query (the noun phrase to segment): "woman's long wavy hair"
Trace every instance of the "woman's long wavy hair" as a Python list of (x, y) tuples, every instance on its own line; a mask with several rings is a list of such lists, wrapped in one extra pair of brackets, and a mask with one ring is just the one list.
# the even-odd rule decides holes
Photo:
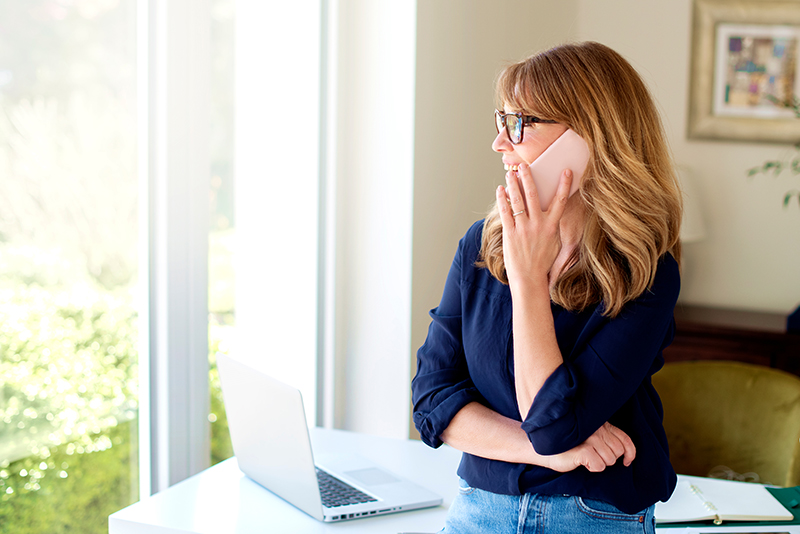
[[(594, 41), (556, 47), (509, 66), (500, 74), (496, 86), (498, 109), (507, 107), (567, 125), (587, 141), (591, 154), (579, 193), (585, 205), (586, 223), (578, 246), (551, 290), (551, 300), (567, 309), (580, 310), (602, 301), (605, 315), (613, 317), (619, 314), (625, 304), (639, 296), (652, 285), (660, 257), (669, 252), (680, 263), (679, 233), (682, 215), (682, 196), (657, 109), (642, 79), (626, 60), (609, 48)], [(503, 260), (502, 226), (496, 203), (485, 219), (479, 265), (486, 268), (501, 282), (508, 283)]]

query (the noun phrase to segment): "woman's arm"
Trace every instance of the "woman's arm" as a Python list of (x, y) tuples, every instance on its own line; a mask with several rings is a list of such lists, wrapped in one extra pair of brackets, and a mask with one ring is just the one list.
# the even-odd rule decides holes
[(555, 332), (555, 327), (551, 308), (548, 279), (546, 275), (540, 280), (528, 279), (511, 287), (512, 299), (514, 364), (515, 384), (518, 408), (522, 419), (526, 418), (537, 394), (553, 371), (563, 363), (563, 358), (559, 348)]
[(479, 243), (483, 225), (482, 221), (474, 224), (460, 241), (445, 283), (444, 291), (439, 306), (430, 312), (431, 322), (425, 342), (417, 352), (417, 371), (412, 382), (412, 400), (414, 404), (414, 423), (423, 442), (435, 448), (443, 444), (440, 437), (458, 411), (471, 402), (485, 402), (482, 396), (472, 381), (466, 361), (462, 336), (462, 304), (461, 285), (462, 263), (471, 268), (475, 249)]
[(480, 457), (511, 462), (545, 466), (543, 457), (536, 453), (518, 421), (507, 418), (479, 403), (473, 402), (463, 407), (455, 416), (441, 435), (442, 441), (457, 449)]
[[(504, 256), (513, 304), (514, 368), (518, 407), (523, 420), (522, 427), (539, 453), (546, 454), (560, 453), (582, 445), (606, 422), (612, 419), (626, 403), (638, 394), (638, 402), (653, 403), (648, 394), (649, 380), (664, 345), (670, 341), (674, 328), (673, 311), (680, 288), (679, 266), (669, 254), (659, 260), (657, 273), (649, 289), (625, 306), (623, 312), (613, 319), (603, 316), (601, 306), (590, 317), (577, 344), (571, 350), (569, 361), (564, 361), (555, 340), (552, 313), (544, 282), (549, 262), (554, 262), (557, 269), (561, 244), (555, 226), (563, 226), (572, 213), (564, 214), (560, 206), (567, 203), (568, 173), (563, 173), (556, 198), (547, 212), (541, 212), (535, 200), (535, 189), (527, 169), (523, 164), (518, 175), (509, 176), (508, 189), (511, 205), (501, 203)], [(532, 208), (531, 213), (515, 217), (520, 199)], [(567, 229), (565, 239), (571, 239), (572, 233)], [(572, 219), (565, 224), (569, 228), (575, 223)], [(498, 198), (502, 198), (504, 192), (499, 187)]]
[(615, 463), (619, 457), (623, 456), (624, 465), (629, 466), (635, 457), (635, 447), (631, 439), (619, 429), (608, 423), (604, 425), (582, 444), (564, 453), (546, 456), (536, 453), (518, 421), (503, 416), (476, 402), (468, 404), (457, 413), (440, 437), (447, 444), (459, 450), (481, 457), (515, 463), (521, 463), (546, 467), (559, 472), (567, 472), (584, 465), (589, 471), (598, 472)]
[[(519, 413), (523, 420), (527, 417), (536, 395), (547, 379), (563, 361), (559, 348), (552, 316), (549, 281), (554, 264), (561, 251), (561, 222), (569, 196), (572, 174), (568, 169), (562, 174), (556, 196), (546, 212), (541, 212), (537, 193), (528, 165), (520, 165), (518, 174), (512, 171), (507, 174), (507, 187), (497, 189), (497, 202), (503, 227), (503, 248), (505, 265), (512, 297), (515, 383)], [(522, 213), (517, 218), (511, 213)], [(509, 202), (504, 201), (507, 193)]]

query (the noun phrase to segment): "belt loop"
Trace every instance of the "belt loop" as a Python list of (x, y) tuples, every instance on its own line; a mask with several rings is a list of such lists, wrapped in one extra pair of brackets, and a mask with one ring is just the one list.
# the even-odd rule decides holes
[(527, 517), (531, 495), (530, 493), (524, 493), (520, 499), (520, 508), (518, 516), (518, 527), (517, 534), (524, 534), (525, 529), (527, 520)]

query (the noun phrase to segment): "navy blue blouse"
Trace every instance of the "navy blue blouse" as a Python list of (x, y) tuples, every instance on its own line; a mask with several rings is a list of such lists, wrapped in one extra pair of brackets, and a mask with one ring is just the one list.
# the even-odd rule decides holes
[[(661, 402), (651, 383), (651, 376), (663, 366), (662, 350), (672, 342), (675, 328), (673, 314), (680, 287), (679, 267), (669, 253), (660, 260), (652, 288), (627, 305), (614, 320), (604, 316), (602, 303), (578, 313), (551, 304), (558, 344), (564, 360), (543, 385), (522, 425), (537, 453), (548, 455), (564, 452), (582, 443), (607, 421), (628, 433), (636, 447), (636, 458), (628, 468), (620, 461), (597, 474), (582, 467), (562, 474), (543, 467), (492, 460), (464, 453), (458, 473), (470, 486), (501, 494), (565, 494), (606, 501), (626, 513), (635, 513), (670, 496), (678, 480), (669, 460)], [(486, 268), (476, 268), (484, 221), (475, 223), (460, 241), (439, 306), (429, 312), (432, 319), (425, 344), (419, 349), (417, 372), (412, 383), (415, 425), (427, 445), (438, 448), (442, 443), (440, 436), (460, 409), (474, 400), (509, 418), (521, 420), (516, 400), (513, 357), (511, 293)]]

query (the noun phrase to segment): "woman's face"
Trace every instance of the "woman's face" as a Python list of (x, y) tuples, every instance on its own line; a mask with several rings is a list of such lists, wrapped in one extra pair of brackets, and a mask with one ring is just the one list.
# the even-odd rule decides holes
[[(529, 165), (540, 155), (559, 137), (567, 130), (567, 125), (547, 123), (535, 123), (524, 126), (521, 143), (515, 145), (511, 143), (505, 129), (501, 129), (492, 144), (492, 149), (502, 155), (502, 160), (507, 169), (524, 163)], [(503, 113), (514, 113), (519, 111), (506, 106)]]

